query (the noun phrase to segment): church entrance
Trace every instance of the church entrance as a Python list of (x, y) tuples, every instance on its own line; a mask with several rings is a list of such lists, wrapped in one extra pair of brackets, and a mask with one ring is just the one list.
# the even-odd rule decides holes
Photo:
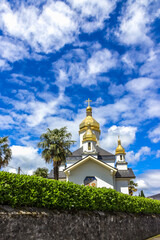
[(93, 176), (87, 176), (84, 180), (84, 185), (87, 186), (97, 187), (97, 179)]

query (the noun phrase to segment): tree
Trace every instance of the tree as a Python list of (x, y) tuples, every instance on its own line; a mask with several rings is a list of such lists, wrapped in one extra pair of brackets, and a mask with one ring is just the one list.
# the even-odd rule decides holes
[(48, 128), (46, 133), (44, 133), (40, 136), (41, 142), (38, 143), (38, 147), (42, 149), (43, 149), (42, 154), (42, 158), (44, 158), (47, 163), (49, 163), (53, 162), (54, 170), (54, 179), (57, 180), (59, 179), (59, 167), (62, 162), (65, 162), (66, 158), (67, 155), (71, 155), (71, 151), (69, 149), (72, 144), (74, 144), (75, 141), (71, 140), (72, 135), (70, 134), (72, 133), (67, 132), (67, 127), (62, 127), (64, 128), (50, 130), (49, 128)]
[(45, 178), (47, 178), (48, 174), (48, 169), (46, 168), (37, 168), (36, 171), (34, 171), (33, 175), (39, 176)]
[(136, 187), (139, 185), (132, 180), (130, 180), (129, 187), (129, 193), (132, 197), (134, 191), (135, 193), (137, 191)]
[(0, 170), (3, 167), (7, 166), (9, 162), (10, 161), (12, 156), (12, 152), (9, 146), (9, 141), (7, 136), (5, 137), (0, 137)]
[(143, 190), (141, 190), (139, 194), (140, 197), (145, 197)]

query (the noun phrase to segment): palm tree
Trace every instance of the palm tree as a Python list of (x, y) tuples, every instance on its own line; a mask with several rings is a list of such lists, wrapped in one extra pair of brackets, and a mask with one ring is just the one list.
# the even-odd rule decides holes
[(34, 171), (33, 175), (39, 176), (45, 178), (47, 178), (48, 174), (48, 169), (46, 168), (37, 168), (36, 171)]
[(54, 176), (55, 180), (58, 180), (59, 178), (59, 167), (62, 162), (66, 162), (65, 161), (67, 155), (71, 155), (71, 151), (69, 149), (72, 144), (74, 144), (75, 141), (71, 140), (72, 135), (70, 134), (72, 133), (67, 132), (67, 127), (62, 127), (64, 128), (50, 130), (49, 128), (48, 128), (46, 133), (44, 133), (40, 136), (41, 142), (38, 143), (38, 147), (42, 149), (43, 149), (42, 154), (42, 158), (44, 158), (47, 163), (49, 163), (53, 162), (54, 170)]
[(7, 166), (10, 160), (11, 160), (12, 152), (9, 146), (9, 143), (7, 135), (6, 137), (0, 137), (0, 170), (3, 167)]
[(129, 187), (129, 193), (132, 197), (134, 191), (135, 193), (137, 191), (136, 187), (139, 185), (132, 180), (130, 180)]

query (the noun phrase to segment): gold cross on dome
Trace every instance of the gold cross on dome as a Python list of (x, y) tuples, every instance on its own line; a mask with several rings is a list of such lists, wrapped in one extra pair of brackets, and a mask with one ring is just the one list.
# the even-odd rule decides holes
[(93, 101), (88, 98), (89, 99), (85, 101), (88, 102), (88, 106), (90, 106), (90, 102), (91, 102)]

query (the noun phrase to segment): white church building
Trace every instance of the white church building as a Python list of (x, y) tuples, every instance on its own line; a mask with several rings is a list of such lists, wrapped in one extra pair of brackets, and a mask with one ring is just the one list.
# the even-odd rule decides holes
[(136, 178), (131, 168), (128, 168), (128, 165), (125, 159), (125, 149), (122, 147), (120, 139), (118, 139), (118, 145), (115, 151), (115, 155), (101, 148), (100, 147), (100, 126), (98, 122), (92, 117), (92, 109), (89, 105), (89, 98), (88, 100), (88, 106), (86, 109), (86, 118), (81, 122), (79, 126), (80, 144), (80, 148), (73, 152), (72, 155), (66, 158), (66, 166), (61, 166), (59, 174), (60, 179), (76, 183), (76, 184), (92, 186), (98, 187), (102, 187), (111, 188), (123, 193), (129, 194), (128, 186), (130, 179)]

